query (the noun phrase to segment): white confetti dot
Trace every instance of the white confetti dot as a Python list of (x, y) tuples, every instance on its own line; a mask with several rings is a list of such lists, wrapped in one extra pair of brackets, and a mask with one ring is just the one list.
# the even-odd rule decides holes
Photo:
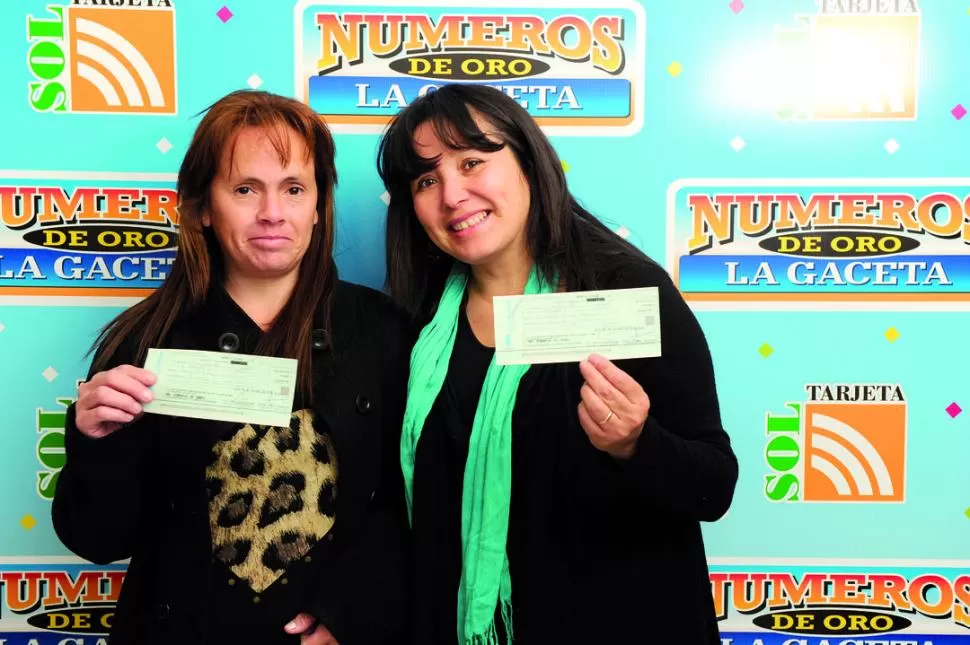
[(158, 141), (156, 145), (157, 149), (163, 154), (165, 154), (172, 148), (172, 144), (164, 137)]
[(263, 81), (258, 75), (254, 73), (247, 80), (247, 84), (250, 88), (254, 89), (258, 89), (263, 83)]
[(3, 332), (5, 328), (5, 327), (1, 322), (0, 324), (0, 332)]
[(746, 146), (746, 142), (740, 136), (736, 136), (735, 138), (731, 140), (730, 144), (733, 149), (738, 152)]
[(620, 226), (615, 232), (620, 238), (626, 239), (630, 236), (631, 232), (624, 226)]
[(45, 369), (42, 373), (43, 377), (50, 382), (57, 378), (58, 372), (54, 368), (49, 366), (49, 367)]
[(386, 190), (379, 198), (385, 205), (389, 205), (390, 200), (390, 196), (388, 192)]
[(884, 148), (886, 149), (889, 154), (894, 154), (898, 150), (900, 146), (896, 140), (891, 138), (884, 144)]

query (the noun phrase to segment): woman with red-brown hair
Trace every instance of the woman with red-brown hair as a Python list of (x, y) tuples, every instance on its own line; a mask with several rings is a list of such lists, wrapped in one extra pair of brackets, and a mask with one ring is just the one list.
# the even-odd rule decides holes
[[(170, 277), (155, 292), (108, 323), (99, 338), (89, 374), (68, 414), (66, 428), (67, 464), (61, 472), (52, 509), (54, 527), (62, 542), (78, 555), (99, 564), (131, 558), (111, 631), (110, 643), (245, 643), (378, 644), (398, 642), (406, 627), (406, 511), (397, 459), (410, 342), (409, 332), (387, 299), (377, 291), (340, 281), (333, 261), (335, 168), (333, 139), (321, 118), (301, 102), (263, 92), (239, 90), (210, 106), (193, 137), (178, 175), (180, 240)], [(289, 427), (221, 422), (144, 413), (156, 376), (143, 368), (147, 350), (155, 347), (284, 357), (298, 360), (297, 386)]]

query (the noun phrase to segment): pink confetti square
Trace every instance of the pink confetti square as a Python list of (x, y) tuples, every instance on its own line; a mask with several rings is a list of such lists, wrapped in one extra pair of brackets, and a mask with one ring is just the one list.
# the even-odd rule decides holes
[(227, 6), (223, 6), (217, 13), (217, 15), (223, 23), (226, 23), (229, 19), (233, 17), (233, 13), (232, 13)]
[(734, 13), (737, 14), (745, 7), (743, 0), (734, 0), (728, 5)]
[(962, 408), (955, 402), (954, 402), (947, 406), (946, 411), (952, 418), (956, 418), (962, 412)]
[(963, 118), (967, 113), (967, 109), (961, 104), (957, 104), (951, 111), (951, 113), (955, 119), (959, 120)]

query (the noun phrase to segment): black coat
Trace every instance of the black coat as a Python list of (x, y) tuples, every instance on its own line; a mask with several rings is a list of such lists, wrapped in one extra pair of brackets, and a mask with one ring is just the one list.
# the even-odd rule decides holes
[[(621, 265), (591, 256), (602, 289), (657, 287), (659, 291), (662, 357), (614, 361), (643, 387), (652, 404), (632, 459), (618, 460), (594, 447), (579, 422), (577, 410), (583, 380), (576, 362), (532, 365), (520, 383), (512, 418), (512, 484), (508, 542), (515, 645), (582, 643), (610, 645), (720, 645), (700, 522), (718, 520), (730, 506), (738, 475), (738, 463), (722, 425), (710, 352), (699, 324), (664, 270), (650, 261), (632, 259)], [(415, 458), (413, 543), (415, 558), (412, 624), (414, 645), (449, 645), (455, 642), (460, 556), (461, 481), (471, 427), (467, 402), (476, 403), (489, 356), (464, 326), (464, 356), (452, 355), (445, 384), (424, 426)]]
[[(398, 454), (411, 337), (385, 296), (367, 288), (340, 282), (336, 291), (330, 331), (331, 348), (314, 351), (314, 411), (325, 423), (340, 464), (334, 529), (310, 551), (313, 564), (303, 566), (304, 593), (282, 600), (279, 629), (300, 611), (312, 613), (332, 631), (342, 645), (395, 643), (407, 627), (407, 520)], [(214, 562), (204, 470), (213, 445), (233, 424), (150, 414), (102, 439), (89, 439), (77, 430), (73, 405), (65, 422), (67, 462), (60, 475), (52, 510), (54, 529), (65, 545), (78, 555), (99, 565), (131, 558), (118, 603), (110, 643), (217, 643), (228, 634), (211, 634), (213, 613), (209, 593)], [(240, 340), (237, 352), (250, 353), (260, 331), (218, 288), (203, 311), (177, 323), (163, 347), (218, 351), (227, 331)], [(112, 364), (131, 362), (121, 351)]]

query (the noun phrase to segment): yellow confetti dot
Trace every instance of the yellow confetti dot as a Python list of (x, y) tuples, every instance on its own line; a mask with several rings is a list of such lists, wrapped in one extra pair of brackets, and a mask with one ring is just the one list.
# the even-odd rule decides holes
[[(965, 512), (966, 517), (969, 519), (970, 519), (970, 508), (967, 508)], [(970, 12), (970, 10), (967, 11)]]
[(892, 343), (896, 341), (901, 335), (899, 331), (894, 327), (889, 327), (884, 334), (888, 341)]
[(37, 522), (29, 513), (21, 519), (20, 523), (25, 530), (30, 531), (36, 526)]
[(565, 160), (561, 160), (561, 165), (563, 169), (564, 172), (569, 172), (570, 170), (570, 165)]
[(769, 344), (765, 343), (758, 350), (759, 354), (760, 354), (765, 358), (769, 357), (773, 352), (773, 348)]
[(683, 71), (683, 67), (679, 62), (673, 61), (667, 68), (667, 72), (673, 77), (677, 76)]

